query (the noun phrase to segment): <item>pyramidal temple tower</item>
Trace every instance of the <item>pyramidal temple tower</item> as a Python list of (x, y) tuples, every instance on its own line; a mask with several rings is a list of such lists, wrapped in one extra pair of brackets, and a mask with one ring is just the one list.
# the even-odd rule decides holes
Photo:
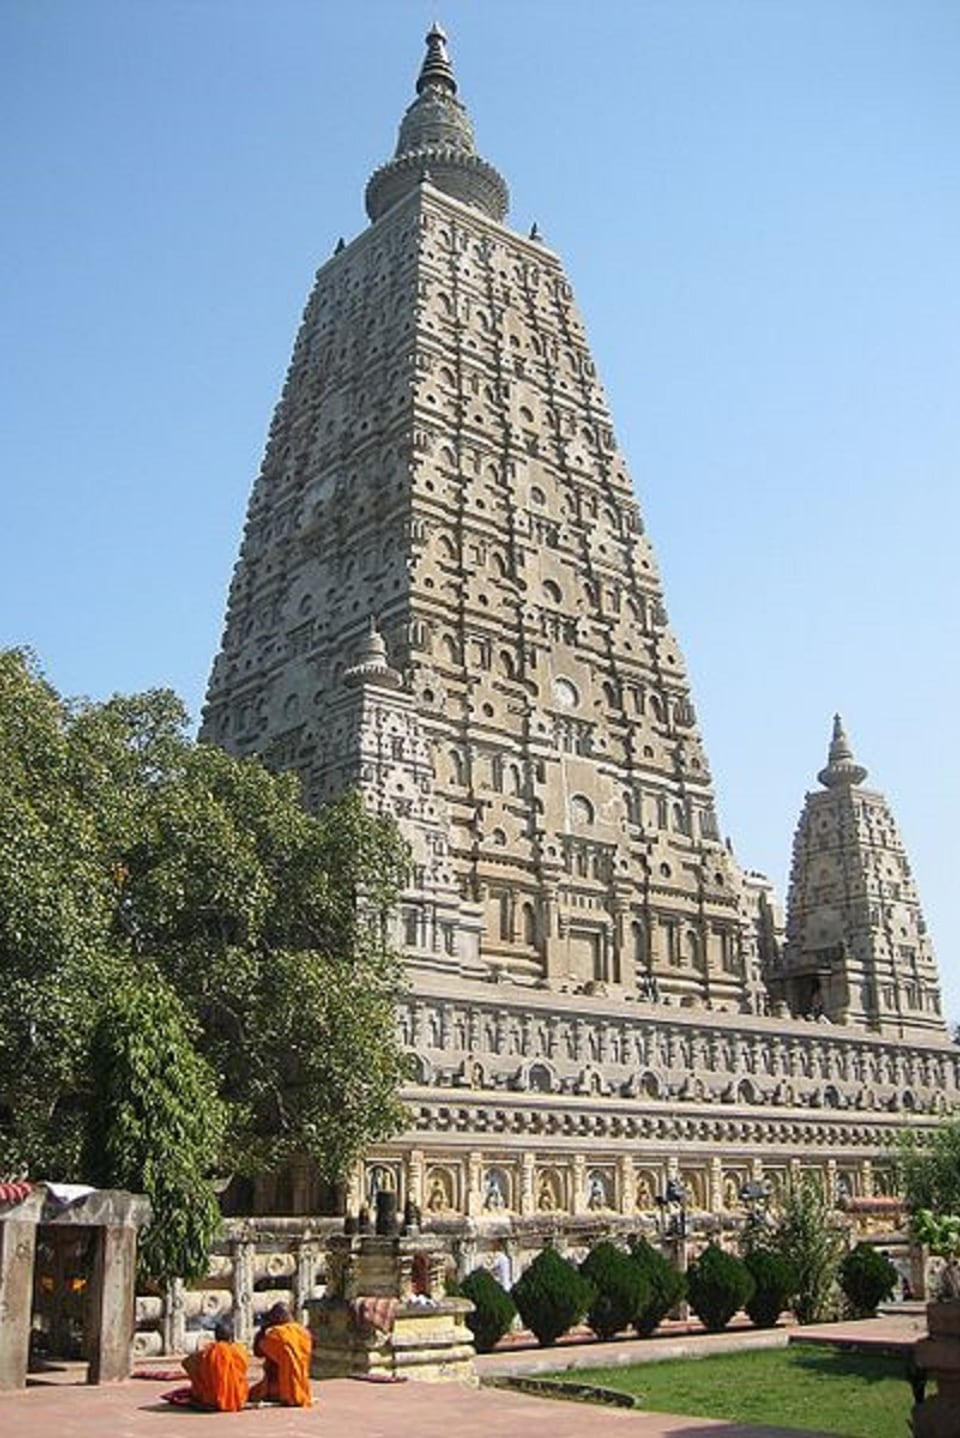
[(861, 787), (868, 772), (856, 762), (840, 718), (836, 715), (827, 764), (818, 776), (822, 789), (808, 794), (795, 837), (782, 975), (778, 985), (793, 1014), (825, 1016), (835, 1023), (851, 1023), (901, 1037), (942, 1031), (943, 1023), (936, 967), (907, 857), (888, 806), (882, 794)]
[[(368, 229), (338, 249), (315, 277), (253, 495), (203, 719), (202, 738), (300, 774), (306, 804), (315, 809), (352, 787), (401, 823), (415, 861), (399, 924), (411, 984), (398, 1018), (416, 1062), (409, 1132), (371, 1154), (352, 1194), (390, 1186), (434, 1215), (497, 1219), (555, 1213), (648, 1214), (669, 1180), (684, 1186), (691, 1212), (736, 1210), (741, 1186), (763, 1175), (776, 1183), (801, 1158), (867, 1197), (879, 1187), (905, 1092), (916, 1116), (958, 1096), (957, 1055), (933, 1006), (934, 974), (901, 864), (897, 877), (862, 862), (870, 836), (891, 831), (882, 800), (863, 791), (839, 739), (798, 841), (790, 938), (783, 957), (765, 880), (742, 870), (719, 835), (713, 786), (680, 649), (668, 621), (661, 583), (567, 277), (541, 238), (509, 229), (507, 184), (478, 152), (441, 31), (434, 26), (394, 155), (367, 183)], [(909, 1010), (892, 974), (915, 963), (919, 999)], [(876, 948), (874, 910), (888, 917), (884, 952)]]
[(718, 837), (713, 788), (679, 647), (668, 623), (661, 584), (571, 291), (559, 260), (542, 243), (506, 229), (507, 186), (477, 151), (440, 30), (435, 27), (393, 158), (372, 176), (365, 195), (372, 226), (322, 267), (311, 294), (253, 498), (203, 723), (203, 738), (299, 772), (312, 808), (354, 785), (398, 816), (414, 845), (418, 879), (404, 906), (405, 947), (413, 966), (569, 988), (595, 985), (752, 1007), (758, 1003), (757, 897)]

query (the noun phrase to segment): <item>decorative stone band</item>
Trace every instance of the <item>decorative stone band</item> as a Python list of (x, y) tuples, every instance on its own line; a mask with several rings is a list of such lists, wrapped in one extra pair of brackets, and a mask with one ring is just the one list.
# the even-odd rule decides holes
[(395, 158), (375, 171), (368, 183), (365, 196), (367, 213), (372, 221), (377, 220), (425, 180), (439, 190), (503, 223), (509, 207), (509, 193), (505, 181), (493, 167), (482, 159), (451, 148), (433, 148)]

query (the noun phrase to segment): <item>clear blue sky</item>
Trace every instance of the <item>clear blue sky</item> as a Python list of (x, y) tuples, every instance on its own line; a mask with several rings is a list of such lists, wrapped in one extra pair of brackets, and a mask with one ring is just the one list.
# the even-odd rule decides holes
[(435, 15), (444, 24), (481, 149), (511, 183), (513, 224), (525, 232), (534, 218), (567, 264), (664, 575), (669, 611), (687, 658), (726, 830), (744, 864), (767, 871), (784, 893), (793, 828), (840, 708), (870, 780), (890, 797), (914, 864), (954, 1018), (960, 1018), (960, 763), (957, 746), (960, 399), (960, 6), (949, 0), (353, 0), (5, 0), (0, 5), (0, 149), (2, 160), (0, 643), (29, 643), (60, 690), (94, 696), (170, 684), (198, 714), (248, 497), (314, 268), (365, 224), (361, 198), (368, 173), (388, 157), (422, 57), (422, 35)]

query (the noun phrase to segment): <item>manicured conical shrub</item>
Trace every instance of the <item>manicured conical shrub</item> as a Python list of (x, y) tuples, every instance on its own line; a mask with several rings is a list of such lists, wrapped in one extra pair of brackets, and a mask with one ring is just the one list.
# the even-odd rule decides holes
[(641, 1268), (627, 1252), (608, 1241), (602, 1241), (594, 1246), (580, 1265), (580, 1273), (594, 1285), (595, 1295), (586, 1314), (588, 1324), (600, 1340), (606, 1340), (630, 1326), (649, 1299), (649, 1284)]
[(894, 1264), (871, 1244), (860, 1242), (841, 1260), (838, 1276), (841, 1287), (852, 1315), (857, 1318), (874, 1316), (878, 1305), (891, 1297), (899, 1280), (899, 1274)]
[(649, 1296), (635, 1317), (634, 1326), (639, 1336), (648, 1336), (656, 1330), (665, 1318), (683, 1298), (685, 1293), (685, 1275), (643, 1237), (631, 1239), (631, 1256), (646, 1278)]
[(467, 1274), (458, 1286), (460, 1295), (474, 1302), (474, 1311), (466, 1320), (473, 1333), (476, 1350), (481, 1353), (490, 1352), (510, 1328), (517, 1311), (513, 1298), (489, 1270), (480, 1267)]
[(540, 1252), (510, 1290), (523, 1324), (533, 1332), (541, 1346), (549, 1346), (584, 1317), (594, 1297), (594, 1286), (571, 1264), (551, 1247)]
[(789, 1306), (796, 1288), (797, 1278), (792, 1264), (781, 1254), (771, 1249), (755, 1247), (745, 1255), (744, 1262), (754, 1280), (755, 1287), (753, 1295), (744, 1303), (745, 1310), (756, 1327), (766, 1328), (775, 1326), (782, 1312)]
[(709, 1332), (723, 1331), (735, 1313), (742, 1309), (752, 1296), (755, 1286), (752, 1276), (742, 1260), (711, 1242), (687, 1271), (687, 1292), (690, 1305)]

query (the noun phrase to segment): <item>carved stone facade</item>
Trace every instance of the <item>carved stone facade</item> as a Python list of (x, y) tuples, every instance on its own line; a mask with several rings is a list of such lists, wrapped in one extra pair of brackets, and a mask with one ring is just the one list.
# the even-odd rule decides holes
[[(356, 785), (372, 805), (395, 813), (413, 848), (415, 871), (401, 921), (412, 992), (399, 1017), (419, 1064), (412, 1132), (370, 1158), (370, 1171), (433, 1213), (640, 1212), (669, 1176), (682, 1176), (704, 1212), (730, 1207), (740, 1180), (802, 1161), (824, 1166), (855, 1193), (873, 1193), (885, 1140), (906, 1114), (932, 1114), (959, 1095), (956, 1056), (939, 1015), (935, 970), (916, 926), (872, 959), (873, 908), (861, 905), (853, 928), (816, 907), (817, 884), (830, 890), (835, 916), (847, 914), (856, 888), (854, 848), (828, 859), (820, 830), (847, 834), (853, 819), (835, 808), (851, 785), (828, 788), (799, 840), (788, 947), (781, 957), (769, 884), (740, 867), (718, 833), (713, 788), (680, 651), (667, 619), (662, 586), (569, 285), (554, 253), (505, 227), (507, 188), (477, 152), (440, 32), (435, 29), (393, 159), (373, 176), (367, 194), (371, 225), (318, 271), (254, 491), (203, 721), (203, 738), (299, 772), (311, 808)], [(887, 992), (913, 947), (923, 995), (889, 1022)], [(877, 847), (892, 830), (866, 792), (857, 798)], [(833, 878), (799, 878), (818, 849)]]

